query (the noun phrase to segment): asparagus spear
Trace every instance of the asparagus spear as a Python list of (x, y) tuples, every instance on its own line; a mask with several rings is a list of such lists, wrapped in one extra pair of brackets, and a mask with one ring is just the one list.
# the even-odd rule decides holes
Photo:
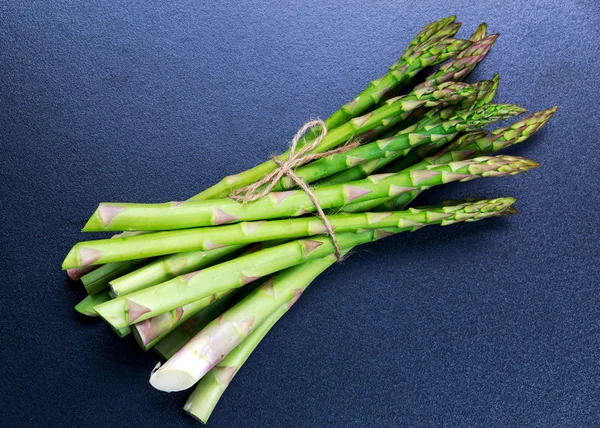
[(147, 259), (140, 259), (123, 262), (113, 263), (104, 265), (84, 275), (81, 280), (85, 288), (89, 295), (95, 294), (108, 288), (110, 281), (128, 273), (142, 266), (149, 261)]
[[(105, 203), (101, 204), (85, 226), (84, 231), (95, 231), (133, 229), (144, 230), (160, 230), (179, 229), (222, 224), (241, 221), (258, 220), (298, 215), (315, 210), (312, 199), (301, 190), (282, 192), (274, 192), (261, 199), (245, 204), (228, 199), (157, 204)], [(349, 203), (392, 196), (408, 191), (454, 181), (481, 176), (511, 174), (537, 166), (534, 162), (518, 157), (501, 156), (497, 157), (482, 157), (462, 162), (429, 167), (424, 169), (384, 175), (377, 175), (343, 185), (317, 186), (313, 192), (323, 209), (338, 207)], [(103, 255), (95, 250), (81, 247), (77, 256), (79, 266), (99, 263)], [(73, 267), (70, 256), (65, 267)]]
[[(445, 39), (431, 44), (425, 43), (422, 47), (393, 66), (388, 74), (372, 82), (369, 87), (331, 116), (324, 121), (328, 130), (335, 130), (339, 128), (346, 128), (349, 124), (351, 129), (350, 134), (357, 134), (375, 128), (363, 129), (354, 129), (356, 119), (378, 103), (384, 95), (400, 85), (408, 82), (425, 67), (440, 63), (453, 56), (470, 45), (469, 41), (450, 39)], [(197, 195), (197, 199), (211, 199), (223, 197), (229, 195), (231, 191), (253, 183), (274, 170), (279, 166), (271, 160), (236, 175), (226, 177), (215, 185)], [(330, 137), (322, 142), (313, 152), (324, 152), (348, 140), (348, 135), (340, 140)], [(312, 141), (319, 130), (316, 130), (298, 143), (300, 147), (308, 141)], [(278, 158), (283, 161), (287, 160), (289, 152), (286, 152)]]
[[(213, 309), (223, 306), (236, 296), (230, 289), (229, 291), (216, 293), (203, 299), (196, 301), (133, 325), (131, 327), (136, 340), (144, 350), (148, 350), (166, 336), (167, 334), (186, 322), (190, 320), (198, 321), (196, 317), (200, 312), (208, 311), (212, 306)], [(220, 312), (215, 314), (216, 318)]]
[(110, 300), (110, 297), (107, 291), (103, 291), (96, 294), (87, 296), (80, 302), (75, 306), (75, 310), (80, 313), (87, 316), (94, 317), (98, 317), (98, 314), (94, 311), (93, 307)]
[[(556, 105), (554, 107), (537, 112), (507, 127), (496, 130), (489, 134), (485, 133), (467, 134), (439, 153), (426, 158), (420, 162), (406, 169), (406, 171), (417, 170), (427, 166), (468, 159), (470, 157), (493, 153), (515, 144), (521, 143), (529, 138), (549, 121), (557, 110)], [(392, 198), (387, 201), (383, 198), (377, 202), (382, 202), (378, 210), (395, 209), (402, 209), (421, 193), (415, 190)]]
[(157, 331), (158, 335), (153, 339), (149, 340), (141, 335), (137, 336), (140, 332), (136, 332), (142, 323), (135, 324), (131, 327), (139, 344), (146, 350), (151, 348), (165, 359), (169, 358), (203, 328), (210, 322), (215, 319), (240, 296), (238, 290), (232, 290), (224, 296), (192, 316), (188, 319), (183, 320), (174, 326), (163, 331)]
[[(218, 247), (240, 246), (246, 244), (277, 239), (287, 239), (324, 234), (327, 230), (321, 219), (313, 216), (292, 219), (236, 223), (218, 227), (187, 229), (143, 235), (128, 238), (87, 241), (76, 244), (66, 257), (65, 263), (76, 263), (83, 249), (102, 254), (101, 262), (111, 262), (142, 257), (158, 256), (167, 253), (177, 253), (186, 251), (209, 250), (206, 255), (219, 251)], [(351, 232), (361, 229), (378, 229), (384, 227), (393, 227), (407, 217), (406, 213), (386, 213), (384, 219), (380, 213), (374, 216), (370, 213), (332, 215), (327, 218), (336, 233)], [(119, 287), (119, 279), (111, 282), (113, 292), (117, 295), (129, 294), (136, 289)], [(180, 270), (184, 268), (181, 263), (174, 264)], [(156, 268), (164, 269), (163, 265)]]
[[(294, 174), (306, 182), (310, 183), (338, 172), (346, 170), (362, 162), (384, 158), (390, 151), (405, 154), (412, 148), (434, 141), (453, 139), (460, 132), (468, 131), (523, 113), (524, 109), (518, 106), (510, 104), (491, 104), (472, 111), (461, 112), (447, 120), (439, 119), (435, 122), (427, 118), (401, 131), (394, 136), (357, 147), (346, 152), (320, 159), (298, 169)], [(279, 185), (274, 187), (273, 191), (280, 191), (296, 187), (296, 183), (288, 177), (284, 177), (280, 181)]]
[[(384, 156), (379, 158), (363, 162), (348, 169), (327, 177), (320, 181), (321, 185), (339, 184), (362, 179), (374, 173), (399, 158), (410, 157), (412, 153), (419, 152), (419, 148), (425, 148), (429, 151), (431, 146), (440, 147), (450, 141), (454, 137), (450, 137), (437, 139), (436, 141), (428, 144), (423, 144), (408, 150), (402, 150), (394, 152), (386, 152)], [(492, 80), (486, 80), (473, 84), (476, 94), (461, 101), (458, 105), (430, 110), (419, 122), (423, 125), (445, 119), (448, 120), (450, 117), (458, 112), (467, 112), (476, 107), (480, 108), (490, 103), (495, 95), (498, 85), (498, 79), (496, 75)], [(405, 168), (399, 168), (394, 171), (399, 171)], [(389, 137), (395, 134), (387, 135)]]
[[(240, 302), (209, 324), (160, 368), (154, 371), (149, 382), (157, 389), (165, 391), (177, 391), (189, 388), (194, 384), (238, 345), (273, 312), (282, 305), (293, 303), (316, 276), (336, 260), (331, 253), (306, 269), (301, 265), (284, 271), (262, 285)], [(475, 221), (488, 217), (497, 215), (515, 202), (514, 198), (500, 198), (450, 206), (436, 207), (427, 207), (420, 210), (415, 209), (411, 210), (414, 217), (410, 229), (414, 230), (432, 224), (451, 224), (462, 221)], [(401, 226), (389, 234), (403, 231), (407, 228)], [(299, 273), (305, 275), (298, 280)], [(302, 284), (298, 289), (298, 282)]]
[[(202, 248), (198, 251), (183, 252), (158, 259), (154, 262), (130, 273), (110, 281), (110, 287), (115, 296), (121, 296), (161, 283), (177, 276), (189, 273), (209, 266), (218, 261), (223, 260), (241, 250), (242, 246), (236, 245), (233, 245), (220, 248)], [(155, 242), (161, 248), (162, 242), (151, 237), (164, 236), (163, 234), (148, 234), (139, 236), (139, 238), (146, 237)], [(106, 241), (117, 242), (113, 238)], [(165, 254), (156, 251), (156, 255)], [(135, 239), (133, 238), (123, 238), (126, 239)]]
[(201, 422), (206, 423), (219, 400), (235, 375), (251, 354), (277, 321), (288, 311), (289, 305), (282, 305), (279, 309), (274, 312), (262, 323), (254, 329), (246, 339), (203, 377), (201, 379), (185, 404), (184, 409), (187, 413)]
[[(117, 328), (147, 319), (217, 292), (242, 286), (252, 278), (263, 276), (296, 264), (333, 253), (334, 248), (329, 238), (323, 237), (296, 241), (248, 255), (239, 258), (199, 272), (189, 274), (112, 301), (99, 305), (95, 309), (102, 317)], [(371, 176), (363, 184), (379, 182), (372, 188), (374, 198), (393, 193), (400, 193), (423, 187), (436, 185), (458, 180), (465, 181), (480, 177), (512, 175), (538, 166), (535, 162), (522, 158), (507, 156), (494, 158), (486, 157), (435, 167), (417, 172), (395, 175), (391, 177)], [(336, 237), (340, 248), (357, 245), (353, 240), (371, 240), (374, 234), (370, 231), (359, 234), (340, 233)], [(331, 199), (323, 197), (323, 201)], [(381, 184), (386, 187), (380, 189)]]

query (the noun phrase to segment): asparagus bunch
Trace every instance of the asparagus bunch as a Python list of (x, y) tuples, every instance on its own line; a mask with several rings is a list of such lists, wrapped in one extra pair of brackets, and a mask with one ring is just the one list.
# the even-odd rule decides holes
[[(353, 140), (362, 143), (359, 147), (306, 163), (293, 172), (307, 183), (312, 183), (316, 201), (297, 188), (295, 181), (284, 176), (267, 196), (246, 204), (227, 198), (231, 192), (256, 182), (279, 166), (272, 160), (223, 180), (186, 201), (157, 204), (101, 203), (88, 221), (83, 231), (120, 231), (111, 239), (78, 242), (67, 255), (62, 265), (73, 279), (81, 279), (89, 295), (75, 309), (82, 314), (103, 318), (121, 337), (131, 332), (143, 349), (153, 349), (168, 362), (152, 372), (150, 383), (159, 390), (172, 391), (186, 389), (199, 382), (184, 410), (204, 423), (232, 378), (269, 330), (284, 315), (316, 277), (336, 261), (333, 239), (345, 255), (358, 245), (406, 231), (414, 231), (428, 225), (448, 225), (515, 213), (513, 198), (474, 200), (405, 210), (415, 197), (432, 186), (481, 178), (514, 175), (536, 167), (537, 162), (514, 156), (488, 156), (492, 153), (529, 138), (551, 118), (557, 108), (540, 111), (508, 127), (489, 133), (479, 128), (524, 112), (523, 108), (510, 104), (490, 104), (498, 88), (499, 76), (469, 85), (461, 82), (485, 56), (499, 36), (487, 34), (487, 25), (481, 24), (467, 40), (453, 38), (461, 26), (452, 16), (432, 23), (423, 28), (385, 75), (371, 82), (367, 88), (324, 121), (328, 132), (310, 153), (323, 153)], [(398, 96), (400, 90), (425, 68), (449, 60), (406, 95)], [(323, 130), (314, 128), (299, 141), (299, 148), (312, 143)], [(329, 211), (326, 219), (310, 215), (318, 206)], [(335, 237), (327, 236), (326, 223), (335, 229)], [(279, 156), (277, 161), (287, 161), (289, 151)]]

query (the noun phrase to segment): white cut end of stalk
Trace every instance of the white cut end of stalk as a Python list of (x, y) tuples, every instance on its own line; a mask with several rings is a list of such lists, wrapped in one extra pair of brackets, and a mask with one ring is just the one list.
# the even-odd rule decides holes
[(185, 390), (193, 386), (198, 380), (188, 372), (183, 370), (173, 369), (167, 369), (165, 370), (156, 370), (151, 374), (150, 383), (155, 389), (166, 392), (173, 392)]
[(166, 392), (173, 392), (185, 390), (191, 387), (199, 381), (213, 366), (204, 359), (199, 357), (193, 352), (184, 347), (163, 365), (158, 364), (152, 371), (149, 382), (152, 386), (158, 390)]

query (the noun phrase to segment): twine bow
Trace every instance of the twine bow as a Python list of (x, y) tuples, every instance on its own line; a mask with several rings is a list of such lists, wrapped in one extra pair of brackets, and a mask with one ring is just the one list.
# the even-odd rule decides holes
[[(323, 140), (327, 134), (327, 128), (325, 124), (322, 120), (315, 120), (307, 123), (299, 130), (293, 139), (291, 144), (289, 156), (287, 161), (283, 161), (274, 156), (271, 159), (279, 166), (276, 170), (266, 175), (260, 180), (248, 186), (235, 190), (231, 193), (230, 198), (245, 203), (259, 199), (267, 195), (284, 176), (288, 177), (309, 196), (323, 222), (328, 234), (332, 241), (338, 261), (342, 259), (342, 253), (340, 249), (332, 227), (327, 218), (316, 197), (306, 182), (296, 175), (295, 170), (298, 167), (314, 160), (333, 155), (343, 153), (360, 145), (360, 142), (353, 142), (336, 149), (321, 153), (316, 153), (310, 154)], [(296, 153), (298, 142), (307, 131), (318, 126), (321, 127), (321, 133), (311, 144), (307, 144)]]

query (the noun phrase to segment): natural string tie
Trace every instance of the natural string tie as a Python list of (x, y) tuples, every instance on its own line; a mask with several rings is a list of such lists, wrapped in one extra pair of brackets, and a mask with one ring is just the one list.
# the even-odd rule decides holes
[[(281, 179), (284, 175), (288, 177), (309, 196), (322, 220), (328, 234), (332, 241), (338, 261), (343, 257), (332, 227), (318, 200), (306, 182), (296, 175), (295, 170), (298, 167), (314, 160), (329, 156), (343, 153), (360, 145), (360, 142), (353, 142), (336, 149), (321, 153), (316, 153), (310, 154), (323, 140), (327, 134), (327, 128), (325, 124), (322, 120), (315, 120), (307, 123), (299, 130), (293, 139), (291, 144), (289, 156), (287, 160), (283, 161), (274, 156), (271, 159), (278, 165), (277, 169), (266, 175), (260, 180), (248, 186), (235, 190), (231, 193), (230, 198), (245, 203), (259, 199), (269, 194)], [(298, 142), (304, 135), (309, 130), (318, 126), (321, 128), (321, 134), (310, 144), (308, 144), (296, 152)]]

